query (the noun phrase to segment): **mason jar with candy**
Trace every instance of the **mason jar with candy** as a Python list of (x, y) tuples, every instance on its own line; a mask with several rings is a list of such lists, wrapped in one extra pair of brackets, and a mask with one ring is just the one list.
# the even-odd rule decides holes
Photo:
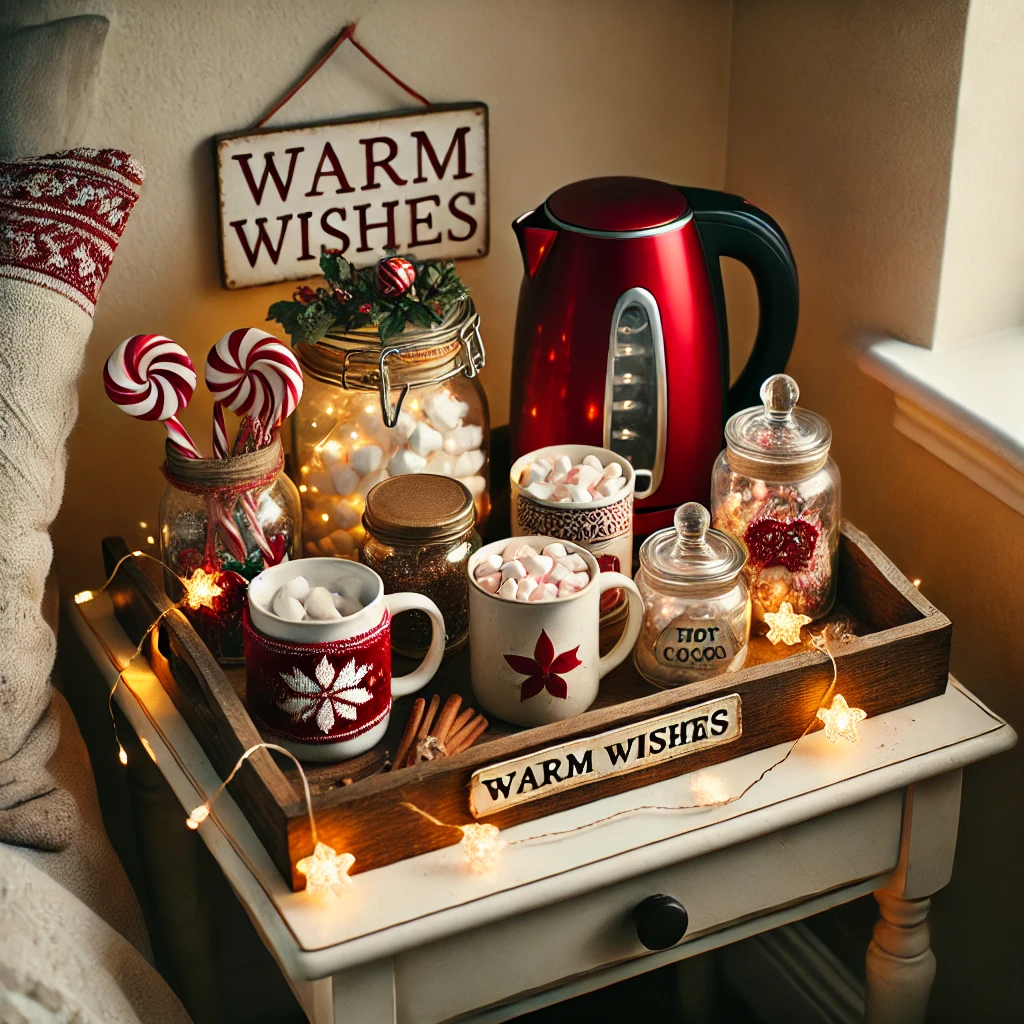
[(477, 375), (485, 359), (476, 310), (450, 262), (417, 264), (392, 254), (373, 268), (356, 269), (337, 253), (326, 253), (321, 261), (328, 287), (299, 289), (294, 302), (277, 303), (269, 312), (288, 329), (305, 376), (305, 392), (292, 422), (292, 459), (303, 508), (303, 534), (307, 556), (328, 555), (357, 559), (365, 537), (362, 520), (367, 494), (376, 484), (392, 476), (425, 473), (458, 479), (473, 496), (478, 523), (484, 521), (490, 509), (488, 484), (489, 418), (486, 398)]
[(760, 618), (787, 602), (795, 612), (819, 618), (827, 614), (834, 603), (841, 517), (839, 469), (830, 457), (831, 429), (824, 417), (796, 405), (800, 392), (795, 381), (784, 373), (767, 378), (760, 391), (763, 407), (752, 407), (732, 415), (725, 428), (726, 447), (715, 464), (712, 477), (712, 512), (714, 526), (741, 541), (747, 554), (746, 568), (755, 617)]

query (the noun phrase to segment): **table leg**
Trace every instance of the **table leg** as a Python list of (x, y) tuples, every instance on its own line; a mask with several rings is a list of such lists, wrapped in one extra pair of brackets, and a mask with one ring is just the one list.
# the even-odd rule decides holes
[(907, 900), (887, 890), (880, 890), (874, 893), (881, 912), (866, 957), (866, 1024), (920, 1024), (924, 1021), (929, 997), (936, 970), (936, 960), (930, 948), (927, 916), (930, 906), (930, 899)]

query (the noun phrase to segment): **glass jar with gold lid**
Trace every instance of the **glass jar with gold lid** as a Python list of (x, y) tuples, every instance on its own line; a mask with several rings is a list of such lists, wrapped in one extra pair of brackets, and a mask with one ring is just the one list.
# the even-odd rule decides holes
[[(423, 474), (392, 477), (376, 485), (368, 494), (362, 520), (366, 535), (361, 560), (383, 578), (385, 593), (415, 592), (431, 598), (444, 616), (446, 639), (445, 655), (461, 649), (469, 639), (468, 586), (468, 558), (481, 546), (475, 530), (475, 507), (473, 497), (461, 481), (439, 476)], [(403, 655), (422, 656), (427, 652), (432, 634), (430, 620), (422, 611), (401, 612), (391, 627), (392, 647)]]
[(459, 480), (472, 496), (477, 521), (483, 522), (489, 512), (489, 417), (486, 397), (477, 375), (485, 361), (478, 316), (471, 299), (455, 302), (440, 325), (432, 328), (407, 327), (399, 337), (382, 344), (376, 327), (330, 333), (316, 344), (298, 343), (295, 348), (306, 379), (303, 397), (292, 419), (292, 455), (304, 512), (305, 554), (357, 558), (364, 539), (362, 516), (369, 491), (381, 481), (397, 476), (428, 474)]

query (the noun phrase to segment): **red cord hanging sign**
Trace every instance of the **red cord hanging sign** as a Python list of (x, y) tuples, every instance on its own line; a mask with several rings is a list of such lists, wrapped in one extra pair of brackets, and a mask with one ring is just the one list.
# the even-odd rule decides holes
[[(481, 103), (433, 104), (389, 71), (354, 38), (355, 25), (348, 25), (310, 69), (251, 130), (215, 139), (219, 194), (222, 278), (225, 287), (232, 289), (317, 276), (322, 249), (337, 249), (359, 267), (375, 263), (389, 248), (427, 259), (463, 259), (486, 255), (489, 244), (489, 224), (487, 106)], [(263, 127), (326, 63), (346, 40), (426, 109), (352, 118), (282, 129)]]

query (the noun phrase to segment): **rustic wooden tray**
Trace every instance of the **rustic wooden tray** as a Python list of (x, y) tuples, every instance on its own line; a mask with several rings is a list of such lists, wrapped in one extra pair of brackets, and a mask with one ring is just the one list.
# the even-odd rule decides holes
[[(639, 677), (630, 659), (602, 681), (600, 698), (589, 711), (565, 722), (524, 730), (494, 722), (478, 743), (460, 754), (393, 772), (381, 771), (405, 724), (412, 698), (397, 700), (387, 734), (376, 750), (346, 763), (308, 767), (318, 830), (325, 843), (355, 855), (354, 874), (459, 842), (458, 831), (434, 825), (400, 805), (407, 800), (445, 822), (470, 824), (469, 783), (475, 770), (571, 740), (596, 734), (730, 694), (741, 695), (743, 734), (729, 743), (566, 790), (498, 812), (485, 820), (503, 827), (692, 771), (758, 749), (799, 738), (811, 721), (832, 676), (828, 656), (805, 647), (779, 651), (760, 634), (752, 638), (747, 666), (741, 671), (667, 691), (656, 691)], [(951, 622), (925, 599), (863, 533), (846, 523), (841, 533), (838, 612), (853, 619), (855, 638), (835, 648), (841, 691), (850, 703), (875, 715), (941, 694), (947, 684)], [(222, 777), (260, 736), (244, 706), (244, 668), (221, 669), (179, 610), (167, 613), (146, 652), (157, 675)], [(309, 827), (296, 770), (262, 749), (249, 759), (229, 787), (284, 876), (299, 890), (305, 882), (293, 866), (310, 851)], [(118, 619), (134, 642), (139, 642), (158, 614), (172, 603), (135, 560), (127, 560), (110, 587)], [(466, 650), (446, 661), (423, 695), (460, 693), (467, 705), (473, 704)], [(127, 549), (119, 537), (102, 542), (108, 573)]]

